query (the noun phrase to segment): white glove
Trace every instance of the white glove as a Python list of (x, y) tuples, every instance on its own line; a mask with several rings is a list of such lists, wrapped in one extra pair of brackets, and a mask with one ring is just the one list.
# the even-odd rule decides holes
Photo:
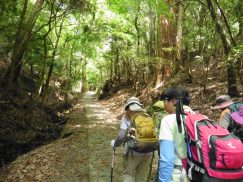
[(115, 146), (113, 145), (115, 144), (115, 140), (111, 140), (111, 145), (114, 149)]

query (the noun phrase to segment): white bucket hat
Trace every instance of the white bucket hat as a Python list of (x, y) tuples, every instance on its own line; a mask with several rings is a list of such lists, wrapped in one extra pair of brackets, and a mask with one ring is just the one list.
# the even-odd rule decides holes
[(143, 104), (141, 104), (140, 100), (136, 97), (130, 97), (127, 101), (125, 105), (125, 108), (129, 105), (133, 103), (135, 103), (141, 106), (143, 106)]
[(129, 110), (135, 112), (146, 112), (146, 110), (141, 108), (143, 107), (141, 106), (136, 103), (133, 103), (129, 105)]
[(141, 104), (140, 100), (136, 97), (130, 97), (127, 101), (124, 108), (127, 108), (129, 105), (129, 110), (139, 112), (143, 112), (146, 110), (142, 109), (143, 104)]

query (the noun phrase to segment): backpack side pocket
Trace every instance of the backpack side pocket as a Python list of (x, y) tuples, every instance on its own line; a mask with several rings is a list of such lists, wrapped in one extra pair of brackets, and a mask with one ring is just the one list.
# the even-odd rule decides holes
[(243, 150), (243, 146), (239, 138), (231, 134), (230, 134), (222, 136), (212, 135), (209, 136), (209, 140), (210, 152), (209, 150), (210, 166), (214, 169), (240, 169), (243, 165), (243, 160), (242, 156)]

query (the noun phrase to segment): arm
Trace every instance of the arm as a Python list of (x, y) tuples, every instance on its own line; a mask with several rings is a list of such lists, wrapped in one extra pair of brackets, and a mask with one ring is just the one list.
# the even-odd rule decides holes
[(230, 113), (229, 109), (227, 109), (221, 113), (219, 121), (219, 124), (223, 127), (227, 129), (228, 129), (228, 128), (230, 124)]
[(159, 168), (159, 182), (170, 182), (171, 176), (173, 172), (174, 164), (174, 145), (172, 141), (166, 140), (160, 140), (160, 151)]
[(119, 131), (117, 136), (112, 145), (113, 147), (117, 147), (121, 145), (125, 142), (126, 138), (127, 130), (129, 126), (129, 123), (127, 123), (127, 120), (125, 116), (123, 116), (121, 120), (120, 130)]
[(124, 129), (120, 129), (120, 130), (114, 144), (114, 147), (117, 147), (121, 145), (125, 142), (126, 138), (126, 130)]

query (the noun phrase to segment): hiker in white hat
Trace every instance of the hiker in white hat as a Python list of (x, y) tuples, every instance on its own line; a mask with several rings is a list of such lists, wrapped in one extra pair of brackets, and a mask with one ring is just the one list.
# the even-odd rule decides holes
[(116, 139), (111, 141), (111, 146), (114, 148), (120, 146), (125, 142), (123, 155), (124, 153), (124, 172), (123, 181), (125, 182), (136, 181), (143, 182), (147, 181), (148, 169), (149, 171), (150, 164), (152, 157), (152, 152), (146, 153), (141, 153), (128, 149), (127, 143), (126, 141), (125, 143), (127, 134), (131, 132), (132, 127), (132, 120), (133, 116), (139, 112), (144, 112), (147, 110), (143, 109), (143, 106), (140, 100), (136, 97), (132, 97), (127, 100), (127, 101), (124, 107), (125, 108), (125, 112), (121, 120), (120, 129), (118, 135)]

